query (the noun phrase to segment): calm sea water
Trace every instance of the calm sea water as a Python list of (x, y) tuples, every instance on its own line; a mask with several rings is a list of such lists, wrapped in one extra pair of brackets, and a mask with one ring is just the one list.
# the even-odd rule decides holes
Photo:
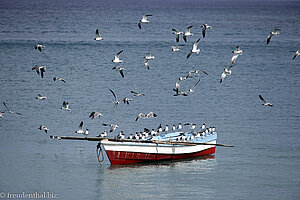
[[(300, 3), (284, 1), (261, 2), (195, 1), (166, 0), (134, 1), (41, 1), (37, 0), (19, 1), (1, 0), (0, 8), (0, 101), (5, 101), (12, 110), (23, 113), (22, 116), (5, 113), (0, 122), (0, 192), (19, 193), (49, 192), (57, 194), (58, 199), (300, 199), (300, 194), (300, 58), (292, 59), (295, 52), (300, 49)], [(110, 166), (108, 159), (100, 167), (96, 157), (96, 142), (54, 141), (49, 139), (49, 135), (73, 136), (81, 120), (85, 127), (90, 129), (90, 136), (95, 136), (106, 129), (101, 123), (117, 123), (119, 127), (113, 136), (122, 130), (128, 135), (145, 127), (156, 128), (160, 123), (169, 125), (190, 122), (217, 127), (219, 143), (232, 144), (234, 148), (218, 147), (215, 156), (204, 159), (196, 159), (177, 162), (166, 162), (148, 165)], [(193, 95), (174, 97), (172, 89), (179, 76), (185, 75), (190, 69), (203, 69), (209, 76), (203, 76)], [(193, 35), (188, 40), (179, 52), (171, 52), (171, 45), (175, 45), (175, 37), (172, 33), (171, 28), (182, 30), (191, 25)], [(244, 52), (239, 56), (230, 76), (220, 85), (219, 81), (223, 69), (229, 65), (233, 50), (238, 44)], [(192, 55), (187, 61), (186, 56), (193, 44), (200, 36), (203, 22), (214, 26), (199, 43), (200, 55)], [(113, 56), (120, 50), (125, 51), (120, 55), (124, 62), (120, 66), (125, 68), (125, 79), (111, 69)], [(126, 96), (133, 99), (130, 105), (121, 104), (118, 109), (113, 109), (113, 98), (108, 89), (114, 90), (118, 98)], [(135, 118), (139, 112), (147, 113), (152, 111), (158, 114), (157, 118), (135, 122)], [(45, 78), (41, 79), (31, 68), (36, 64), (47, 66)], [(137, 21), (145, 14), (152, 14), (149, 24), (142, 24), (142, 30), (137, 29)], [(150, 71), (145, 69), (143, 57), (148, 51), (156, 57), (150, 63)], [(266, 36), (275, 28), (281, 28), (280, 35), (272, 38), (270, 44), (266, 46)], [(260, 105), (259, 93), (275, 106), (271, 108)], [(104, 41), (93, 41), (95, 28), (99, 28)], [(104, 116), (93, 120), (87, 118), (92, 111), (100, 111)], [(70, 103), (71, 112), (60, 110), (63, 100)], [(40, 123), (50, 128), (48, 135), (38, 130)], [(63, 77), (68, 84), (52, 81), (53, 76)], [(145, 93), (145, 97), (132, 97), (131, 90)], [(45, 45), (43, 52), (38, 52), (33, 46), (38, 43)], [(49, 98), (42, 101), (34, 99), (39, 92)], [(186, 89), (195, 83), (196, 78), (182, 84)], [(6, 111), (1, 103), (0, 111)]]

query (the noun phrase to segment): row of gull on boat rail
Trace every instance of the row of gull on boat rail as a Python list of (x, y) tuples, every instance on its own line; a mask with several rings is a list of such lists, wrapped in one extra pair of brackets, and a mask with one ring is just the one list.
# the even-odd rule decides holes
[[(166, 125), (166, 127), (163, 131), (160, 125), (156, 132), (153, 128), (151, 131), (145, 127), (143, 132), (137, 132), (134, 134), (130, 134), (127, 138), (127, 139), (132, 140), (155, 140), (182, 141), (189, 141), (191, 142), (199, 140), (216, 133), (216, 128), (214, 127), (205, 128), (205, 124), (204, 126), (203, 124), (199, 131), (194, 130), (196, 129), (195, 125), (192, 126), (192, 130), (190, 131), (182, 131), (182, 129), (181, 128), (177, 130), (173, 128), (172, 127), (172, 132), (168, 132), (168, 125)], [(125, 135), (123, 131), (122, 131), (114, 138), (120, 140), (121, 140), (125, 139)], [(103, 133), (97, 136), (98, 137), (106, 137), (108, 133)]]

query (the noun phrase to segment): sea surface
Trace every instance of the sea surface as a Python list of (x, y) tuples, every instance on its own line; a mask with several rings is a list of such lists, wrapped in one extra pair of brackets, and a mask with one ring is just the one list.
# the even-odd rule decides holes
[[(0, 120), (0, 196), (7, 198), (8, 194), (43, 193), (56, 194), (57, 199), (245, 199), (300, 199), (300, 57), (292, 59), (296, 51), (300, 49), (300, 1), (247, 1), (145, 0), (82, 1), (0, 0), (0, 111), (7, 111), (2, 102), (6, 103), (10, 109), (23, 115), (5, 113)], [(217, 127), (218, 143), (234, 145), (234, 148), (218, 147), (214, 156), (176, 162), (172, 161), (130, 166), (111, 166), (107, 157), (101, 166), (96, 159), (96, 142), (51, 140), (49, 135), (74, 136), (80, 122), (84, 120), (84, 129), (89, 127), (89, 136), (95, 136), (108, 129), (101, 123), (115, 123), (120, 127), (108, 136), (113, 137), (122, 130), (127, 135), (148, 128), (157, 128), (159, 124), (170, 125), (187, 122)], [(179, 77), (187, 74), (191, 70), (204, 70), (208, 75), (200, 74), (200, 83), (194, 88), (196, 92), (187, 96), (173, 96), (175, 84)], [(176, 44), (172, 29), (184, 30), (192, 25), (192, 35), (185, 44), (181, 37), (179, 44), (184, 44), (179, 52), (172, 52), (170, 47)], [(243, 51), (232, 68), (232, 73), (220, 84), (221, 73), (229, 66), (234, 46), (239, 46)], [(125, 61), (118, 66), (125, 67), (124, 78), (111, 67), (117, 66), (111, 62), (115, 54), (122, 50), (120, 57)], [(124, 97), (133, 98), (129, 105), (121, 103), (116, 110), (113, 105), (113, 97), (109, 90), (113, 90), (119, 99)], [(194, 54), (188, 59), (186, 57), (195, 41), (201, 37), (199, 47), (201, 51), (198, 55)], [(152, 112), (157, 114), (156, 118), (135, 121), (137, 114)], [(35, 65), (46, 65), (46, 71), (43, 79), (31, 68)], [(198, 77), (182, 81), (181, 90), (187, 90), (197, 81)], [(275, 27), (280, 29), (280, 35), (272, 37), (270, 44), (266, 45), (266, 38)], [(148, 24), (142, 24), (142, 30), (136, 24), (144, 14), (151, 14)], [(149, 62), (150, 70), (145, 69), (144, 56), (149, 52), (156, 57)], [(213, 27), (206, 32), (206, 37), (202, 39), (200, 26), (205, 23)], [(104, 116), (91, 120), (88, 115), (93, 111), (100, 111)], [(97, 27), (104, 41), (93, 41)], [(60, 110), (63, 101), (69, 102), (71, 111)], [(263, 106), (259, 94), (275, 106)], [(33, 47), (36, 43), (46, 45), (41, 53)], [(43, 124), (51, 130), (46, 134), (37, 128)], [(131, 90), (144, 93), (144, 97), (136, 97), (131, 94)], [(45, 100), (34, 99), (39, 93), (49, 98)], [(55, 76), (64, 78), (67, 83), (52, 80)]]

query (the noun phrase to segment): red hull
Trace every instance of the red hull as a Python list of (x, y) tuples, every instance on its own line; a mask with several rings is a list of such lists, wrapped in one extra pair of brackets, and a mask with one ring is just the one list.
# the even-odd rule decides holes
[(106, 150), (106, 152), (110, 161), (112, 165), (120, 165), (137, 163), (146, 162), (150, 162), (164, 160), (170, 160), (185, 159), (202, 156), (210, 155), (215, 153), (215, 148), (217, 147), (213, 147), (199, 152), (183, 154), (158, 154), (142, 153), (130, 152), (118, 151), (114, 151)]

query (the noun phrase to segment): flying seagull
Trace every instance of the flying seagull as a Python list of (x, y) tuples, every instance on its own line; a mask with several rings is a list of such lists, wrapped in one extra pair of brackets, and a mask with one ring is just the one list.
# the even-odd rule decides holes
[(45, 131), (46, 134), (49, 130), (48, 128), (43, 125), (39, 125), (41, 126), (37, 129)]
[(149, 112), (149, 113), (145, 115), (146, 114), (141, 113), (138, 115), (135, 121), (138, 121), (140, 118), (147, 119), (154, 117), (158, 117), (156, 116), (158, 115), (153, 112)]
[(37, 99), (42, 100), (47, 99), (47, 97), (42, 95), (43, 94), (37, 94), (36, 100)]
[(242, 51), (243, 52), (240, 48), (239, 46), (236, 46), (234, 51), (231, 52), (234, 54), (231, 59), (230, 65), (233, 65), (234, 64), (236, 60), (239, 55), (242, 55)]
[(270, 33), (267, 38), (267, 43), (268, 45), (270, 41), (272, 37), (273, 36), (277, 36), (281, 33), (280, 32), (279, 33), (280, 29), (275, 29), (274, 31), (270, 32)]
[(183, 38), (186, 43), (187, 41), (187, 36), (193, 36), (193, 35), (190, 31), (190, 29), (194, 26), (189, 26), (186, 30), (184, 34), (183, 32)]
[(293, 58), (294, 59), (298, 56), (300, 55), (300, 50), (296, 51), (296, 52)]
[(146, 96), (142, 93), (140, 93), (132, 91), (130, 92), (135, 96)]
[(34, 49), (38, 49), (41, 53), (42, 51), (42, 49), (46, 47), (45, 46), (40, 44), (36, 44), (34, 47), (36, 48)]
[(41, 76), (43, 79), (46, 68), (46, 66), (42, 66), (36, 65), (32, 68), (32, 70), (36, 70), (36, 71), (38, 75), (41, 74)]
[(133, 100), (132, 99), (125, 97), (121, 100), (128, 105), (129, 105), (129, 102)]
[(122, 50), (120, 51), (115, 55), (114, 60), (111, 61), (114, 63), (121, 63), (124, 61), (119, 59), (119, 55), (124, 51)]
[(176, 41), (178, 44), (179, 40), (179, 36), (184, 33), (176, 29), (172, 29), (174, 35), (175, 33), (176, 37)]
[(54, 77), (53, 80), (54, 81), (61, 81), (65, 83), (67, 82), (62, 78), (58, 77)]
[(107, 124), (103, 123), (103, 126), (110, 126), (110, 128), (109, 132), (113, 132), (117, 127), (118, 129), (118, 125), (114, 124)]
[(259, 97), (263, 102), (263, 104), (261, 105), (268, 106), (272, 107), (273, 105), (265, 100), (260, 94)]
[(96, 34), (95, 32), (96, 35), (94, 39), (95, 40), (102, 40), (104, 39), (100, 36), (99, 31), (100, 30), (96, 29)]
[(120, 75), (124, 78), (124, 73), (122, 72), (126, 69), (124, 68), (122, 68), (118, 66), (114, 67), (113, 66), (112, 70), (115, 70), (119, 71)]
[(5, 102), (3, 102), (3, 103), (6, 108), (8, 113), (13, 114), (23, 115), (21, 113), (17, 112), (15, 112), (9, 109)]
[(229, 66), (228, 68), (225, 68), (221, 76), (220, 83), (222, 83), (226, 76), (227, 75), (231, 75), (232, 72), (231, 69), (233, 66)]
[(208, 24), (203, 24), (201, 25), (202, 29), (202, 35), (204, 39), (205, 37), (205, 35), (206, 29), (210, 29), (213, 27), (208, 25)]
[(176, 52), (180, 50), (180, 46), (186, 46), (184, 45), (178, 45), (178, 44), (175, 46), (171, 46), (172, 50), (172, 51)]
[(94, 112), (96, 111), (92, 112), (89, 116), (89, 118), (93, 119), (97, 117), (101, 117), (103, 115), (99, 112)]
[(69, 109), (69, 102), (64, 101), (63, 104), (64, 105), (60, 108), (63, 110), (69, 111), (72, 109)]
[(109, 89), (112, 94), (113, 94), (114, 100), (114, 106), (116, 109), (119, 104), (120, 104), (120, 100), (117, 100), (115, 93), (114, 94), (113, 90)]
[(189, 54), (187, 56), (187, 60), (192, 54), (193, 53), (194, 53), (198, 54), (200, 51), (199, 47), (198, 49), (198, 44), (200, 40), (200, 37), (193, 45), (193, 47)]
[(153, 16), (151, 15), (144, 15), (141, 20), (138, 21), (138, 26), (140, 30), (141, 28), (141, 23), (149, 23), (148, 18), (149, 16)]

